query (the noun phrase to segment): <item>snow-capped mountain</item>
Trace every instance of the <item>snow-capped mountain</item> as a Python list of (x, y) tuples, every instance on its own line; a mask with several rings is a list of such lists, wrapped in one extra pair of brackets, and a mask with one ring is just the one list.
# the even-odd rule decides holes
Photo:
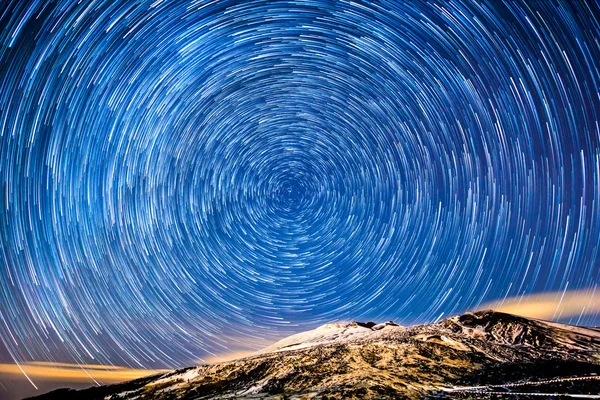
[(246, 358), (218, 364), (192, 367), (116, 385), (97, 387), (81, 391), (61, 390), (38, 397), (38, 399), (130, 399), (351, 399), (488, 398), (494, 394), (522, 393), (519, 398), (527, 398), (526, 393), (556, 393), (600, 398), (600, 353), (600, 330), (524, 318), (489, 310), (452, 317), (435, 324), (403, 327), (391, 322), (381, 324), (352, 322), (324, 325), (314, 330), (290, 336)]
[(256, 353), (258, 354), (303, 349), (323, 344), (327, 344), (347, 342), (358, 339), (362, 339), (377, 335), (379, 331), (385, 328), (394, 329), (405, 329), (392, 322), (388, 322), (381, 324), (376, 324), (371, 322), (363, 323), (357, 321), (349, 323), (339, 323), (327, 324), (310, 331), (300, 333), (287, 337)]

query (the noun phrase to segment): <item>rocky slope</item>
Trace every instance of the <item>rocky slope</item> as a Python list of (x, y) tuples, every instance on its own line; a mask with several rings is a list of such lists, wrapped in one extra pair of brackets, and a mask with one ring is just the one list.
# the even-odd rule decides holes
[[(218, 364), (187, 368), (122, 384), (92, 388), (82, 391), (60, 390), (36, 398), (40, 400), (57, 399), (138, 399), (351, 399), (488, 398), (497, 392), (585, 394), (590, 397), (600, 392), (600, 330), (527, 319), (493, 311), (480, 311), (450, 318), (435, 324), (402, 327), (390, 322), (382, 324), (367, 323), (331, 324), (286, 338), (247, 358)], [(526, 394), (515, 398), (529, 398)]]

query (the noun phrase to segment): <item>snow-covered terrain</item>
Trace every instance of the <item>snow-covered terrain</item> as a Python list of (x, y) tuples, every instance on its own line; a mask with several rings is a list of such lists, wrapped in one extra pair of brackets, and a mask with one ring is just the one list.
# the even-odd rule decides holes
[(386, 333), (390, 330), (402, 330), (403, 328), (393, 322), (388, 322), (381, 324), (352, 322), (350, 323), (339, 323), (327, 324), (310, 331), (300, 333), (287, 337), (260, 351), (256, 354), (262, 354), (281, 351), (294, 350), (307, 348), (329, 343), (348, 343), (355, 340), (378, 336), (382, 329), (386, 329)]

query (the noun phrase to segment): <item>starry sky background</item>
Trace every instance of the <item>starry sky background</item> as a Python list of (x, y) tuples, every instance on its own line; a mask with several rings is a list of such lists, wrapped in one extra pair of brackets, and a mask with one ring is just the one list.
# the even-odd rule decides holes
[[(240, 1), (3, 0), (0, 9), (0, 355), (7, 362), (44, 361), (127, 366), (133, 368), (174, 368), (253, 343), (261, 343), (334, 320), (396, 320), (402, 323), (429, 322), (500, 299), (526, 299), (529, 294), (579, 292), (594, 298), (600, 278), (600, 7), (596, 1)], [(552, 318), (585, 325), (600, 325), (600, 315), (582, 302), (578, 316), (554, 313)]]

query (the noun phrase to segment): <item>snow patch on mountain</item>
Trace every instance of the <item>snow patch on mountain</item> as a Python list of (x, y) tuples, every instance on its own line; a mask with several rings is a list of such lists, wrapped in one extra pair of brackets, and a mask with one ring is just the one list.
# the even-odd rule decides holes
[(255, 354), (260, 354), (303, 349), (320, 345), (332, 343), (346, 343), (362, 339), (366, 339), (385, 329), (403, 330), (404, 328), (392, 322), (388, 322), (381, 324), (377, 324), (370, 322), (364, 323), (355, 321), (350, 323), (334, 323), (323, 325), (313, 330), (296, 334), (285, 338), (259, 351)]

